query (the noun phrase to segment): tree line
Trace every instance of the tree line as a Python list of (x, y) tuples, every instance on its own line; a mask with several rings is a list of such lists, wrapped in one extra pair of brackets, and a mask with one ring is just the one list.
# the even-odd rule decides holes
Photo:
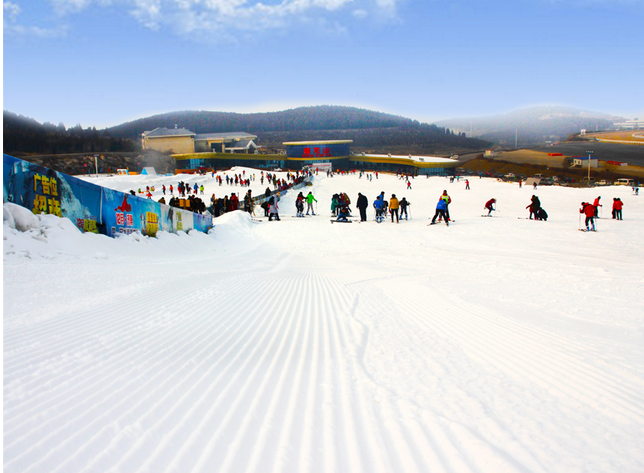
[(140, 143), (126, 138), (113, 137), (107, 129), (98, 130), (94, 127), (85, 129), (79, 124), (67, 129), (62, 122), (57, 125), (47, 122), (42, 124), (31, 118), (16, 114), (5, 110), (3, 114), (3, 141), (4, 153), (20, 156), (32, 154), (94, 153), (107, 152), (132, 152), (140, 150)]

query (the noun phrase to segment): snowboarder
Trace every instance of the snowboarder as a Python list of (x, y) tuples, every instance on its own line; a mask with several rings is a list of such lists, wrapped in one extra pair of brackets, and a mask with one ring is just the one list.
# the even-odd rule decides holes
[(595, 208), (591, 203), (582, 202), (582, 207), (579, 212), (586, 215), (585, 223), (586, 231), (591, 231), (589, 224), (592, 225), (592, 231), (596, 231), (595, 230), (594, 220), (595, 212)]
[(349, 207), (345, 205), (341, 205), (343, 206), (338, 207), (338, 214), (337, 221), (340, 222), (347, 222), (349, 221), (348, 217), (350, 217)]
[(491, 216), (491, 212), (495, 210), (494, 205), (496, 203), (496, 199), (495, 198), (491, 198), (485, 205), (485, 208), (488, 209), (488, 213), (487, 216)]

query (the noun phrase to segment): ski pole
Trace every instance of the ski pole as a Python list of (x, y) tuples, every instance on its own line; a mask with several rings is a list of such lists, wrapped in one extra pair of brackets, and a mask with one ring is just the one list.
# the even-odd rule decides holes
[(578, 230), (581, 230), (581, 213), (579, 213), (579, 219)]

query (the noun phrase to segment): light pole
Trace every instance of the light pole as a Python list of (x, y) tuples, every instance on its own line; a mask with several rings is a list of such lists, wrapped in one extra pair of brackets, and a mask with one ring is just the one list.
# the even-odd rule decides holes
[(590, 188), (591, 184), (590, 178), (591, 170), (591, 159), (593, 152), (594, 151), (587, 151), (588, 155), (588, 185)]

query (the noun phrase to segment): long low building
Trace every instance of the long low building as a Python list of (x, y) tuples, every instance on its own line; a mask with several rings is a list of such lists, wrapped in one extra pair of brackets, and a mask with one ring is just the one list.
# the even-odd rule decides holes
[(285, 154), (242, 154), (208, 153), (190, 153), (173, 155), (177, 169), (186, 171), (204, 169), (227, 169), (234, 166), (243, 166), (261, 169), (272, 169), (279, 168), (284, 169), (299, 170), (305, 167), (314, 168), (316, 164), (329, 163), (332, 170), (359, 170), (399, 172), (407, 174), (422, 175), (453, 175), (460, 162), (456, 159), (443, 157), (425, 156), (412, 156), (373, 154), (350, 154), (337, 155), (338, 148), (334, 148), (333, 144), (344, 144), (339, 142), (299, 142), (298, 146), (310, 146), (310, 150), (306, 151), (302, 149), (294, 153), (292, 149)]
[(227, 169), (234, 166), (243, 166), (264, 169), (284, 169), (299, 170), (305, 167), (313, 168), (316, 164), (329, 163), (334, 170), (365, 170), (398, 172), (417, 175), (453, 175), (459, 163), (457, 159), (442, 157), (381, 154), (355, 154), (350, 151), (351, 140), (317, 140), (309, 141), (283, 142), (286, 148), (285, 154), (233, 154), (222, 152), (206, 152), (174, 154), (177, 169), (185, 171), (209, 169)]

